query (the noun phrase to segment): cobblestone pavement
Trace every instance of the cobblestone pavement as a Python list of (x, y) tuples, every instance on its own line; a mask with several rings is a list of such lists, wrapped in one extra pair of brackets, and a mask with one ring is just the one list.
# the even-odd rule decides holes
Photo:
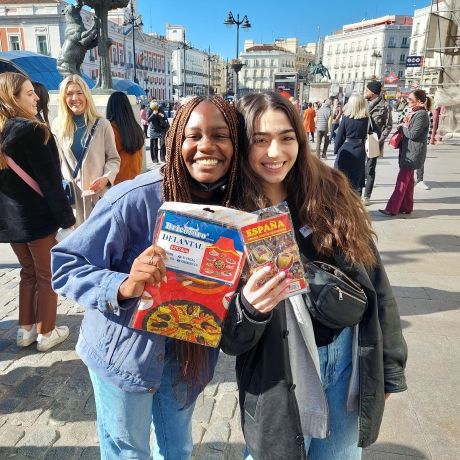
[[(409, 391), (391, 397), (387, 405), (379, 441), (362, 455), (366, 460), (439, 459), (451, 460), (460, 458), (460, 399), (458, 395), (460, 328), (458, 287), (460, 283), (460, 267), (458, 255), (460, 248), (460, 164), (457, 148), (440, 146), (430, 150), (426, 168), (426, 180), (433, 188), (429, 191), (416, 191), (415, 212), (411, 217), (392, 219), (381, 218), (376, 210), (384, 205), (392, 190), (397, 169), (397, 159), (394, 152), (388, 152), (385, 158), (379, 160), (373, 203), (369, 208), (379, 237), (378, 244), (401, 309), (404, 331), (409, 347), (408, 379)], [(19, 269), (1, 259), (7, 248), (0, 244), (0, 459), (98, 459), (98, 451), (94, 404), (87, 370), (74, 351), (83, 310), (69, 301), (61, 298), (58, 309), (58, 323), (68, 325), (71, 330), (70, 338), (54, 350), (40, 354), (32, 347), (20, 350), (15, 343), (18, 315), (18, 298)], [(240, 431), (233, 358), (221, 354), (213, 381), (199, 398), (193, 418), (194, 460), (240, 460), (244, 442)]]

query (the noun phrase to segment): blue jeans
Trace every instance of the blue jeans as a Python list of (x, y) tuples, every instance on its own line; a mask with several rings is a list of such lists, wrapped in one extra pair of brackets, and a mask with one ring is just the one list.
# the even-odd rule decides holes
[[(349, 383), (352, 369), (352, 350), (353, 328), (345, 328), (334, 342), (326, 346), (318, 348), (320, 365), (321, 377), (329, 408), (329, 436), (324, 439), (312, 438), (305, 435), (305, 446), (309, 460), (330, 460), (334, 459), (347, 460), (361, 460), (362, 449), (357, 446), (358, 440), (358, 411), (347, 412), (346, 406)], [(246, 450), (244, 456), (245, 460), (254, 460)], [(301, 401), (297, 402), (301, 406)]]
[[(147, 460), (152, 458), (156, 460), (188, 460), (191, 456), (193, 445), (191, 430), (191, 420), (195, 404), (184, 408), (186, 396), (186, 382), (178, 379), (179, 368), (173, 352), (168, 352), (167, 348), (161, 386), (155, 394), (126, 392), (107, 382), (89, 369), (94, 392), (97, 415), (97, 422), (100, 446), (101, 460), (126, 459)], [(151, 426), (155, 436), (155, 442), (151, 452), (150, 446)]]

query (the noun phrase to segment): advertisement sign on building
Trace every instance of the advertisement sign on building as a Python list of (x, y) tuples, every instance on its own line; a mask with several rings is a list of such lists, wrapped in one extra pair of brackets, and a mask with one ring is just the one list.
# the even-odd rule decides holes
[(423, 65), (423, 56), (408, 56), (406, 59), (406, 67), (422, 67)]

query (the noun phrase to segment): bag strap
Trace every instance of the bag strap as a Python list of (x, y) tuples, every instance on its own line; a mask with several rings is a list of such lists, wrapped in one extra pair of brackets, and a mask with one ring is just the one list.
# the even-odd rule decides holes
[(88, 137), (85, 143), (82, 153), (72, 174), (72, 178), (74, 179), (77, 177), (78, 173), (81, 168), (84, 158), (86, 154), (91, 141), (98, 123), (100, 119), (96, 119), (92, 127)]
[(28, 185), (38, 194), (43, 197), (44, 195), (41, 189), (39, 184), (10, 157), (8, 155), (4, 154), (7, 164), (10, 168), (12, 170)]

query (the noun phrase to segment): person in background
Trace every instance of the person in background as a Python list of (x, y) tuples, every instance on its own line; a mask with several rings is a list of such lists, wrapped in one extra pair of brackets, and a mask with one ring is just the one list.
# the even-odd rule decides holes
[[(114, 134), (110, 122), (98, 113), (90, 91), (85, 81), (78, 75), (70, 75), (63, 80), (60, 85), (58, 114), (52, 125), (53, 132), (56, 136), (61, 160), (61, 168), (64, 179), (69, 180), (74, 188), (75, 200), (76, 226), (80, 225), (91, 213), (95, 204), (114, 182), (120, 167), (120, 157), (117, 151)], [(85, 152), (86, 143), (88, 147)]]
[(414, 201), (413, 197), (414, 193), (414, 171), (422, 167), (426, 158), (428, 136), (430, 121), (426, 106), (427, 98), (425, 91), (419, 89), (410, 93), (407, 99), (410, 111), (405, 116), (398, 128), (402, 130), (403, 138), (399, 147), (399, 171), (396, 182), (394, 191), (385, 208), (378, 211), (387, 216), (395, 216), (400, 213), (405, 214), (411, 214), (413, 210)]
[[(237, 207), (250, 211), (287, 201), (299, 249), (307, 260), (316, 260), (337, 266), (363, 288), (367, 298), (367, 305), (361, 320), (354, 326), (331, 328), (310, 316), (301, 294), (283, 301), (289, 289), (285, 271), (281, 271), (272, 278), (265, 280), (273, 266), (265, 266), (256, 271), (244, 282), (230, 303), (221, 344), (222, 351), (237, 356), (236, 366), (242, 427), (247, 447), (245, 458), (257, 460), (356, 460), (361, 458), (361, 449), (375, 442), (378, 436), (386, 399), (392, 394), (406, 390), (405, 367), (407, 352), (395, 299), (373, 238), (371, 223), (359, 196), (353, 191), (342, 173), (327, 166), (310, 153), (300, 117), (290, 103), (276, 93), (251, 93), (239, 99), (238, 108), (245, 120), (247, 148), (242, 151), (241, 172), (238, 179)], [(350, 307), (344, 296), (343, 309)]]
[(0, 243), (10, 243), (13, 250), (21, 266), (19, 289), (19, 328), (17, 332), (17, 346), (23, 348), (37, 342), (37, 350), (43, 352), (63, 342), (69, 335), (68, 326), (56, 326), (57, 306), (57, 296), (51, 287), (50, 250), (56, 243), (55, 235), (59, 228), (68, 228), (74, 225), (75, 219), (63, 189), (59, 160), (56, 144), (47, 124), (37, 118), (39, 99), (30, 80), (20, 73), (4, 72), (0, 77)]
[[(326, 158), (327, 154), (327, 150), (329, 143), (329, 136), (331, 128), (332, 115), (331, 106), (331, 99), (326, 99), (319, 109), (317, 109), (316, 116), (316, 131), (317, 137), (316, 150), (316, 154), (318, 158)], [(321, 145), (324, 138), (324, 144), (321, 155)]]
[[(165, 160), (164, 155), (164, 148), (166, 131), (169, 124), (163, 110), (156, 101), (151, 101), (150, 108), (148, 115), (150, 144), (150, 151), (152, 162), (155, 164)], [(160, 158), (158, 157), (160, 152)]]
[[(219, 352), (217, 348), (206, 347), (131, 328), (129, 324), (146, 282), (159, 283), (165, 276), (164, 249), (152, 245), (158, 210), (163, 200), (228, 206), (233, 205), (240, 145), (236, 111), (222, 97), (195, 97), (178, 110), (167, 137), (167, 160), (165, 165), (115, 187), (100, 200), (90, 218), (52, 251), (53, 285), (57, 292), (76, 301), (86, 309), (76, 350), (88, 367), (95, 395), (101, 459), (151, 459), (189, 460), (193, 451), (191, 419), (196, 399), (213, 375)], [(150, 448), (151, 428), (156, 436), (152, 454)]]
[(303, 116), (303, 125), (308, 139), (308, 134), (310, 134), (311, 138), (311, 142), (315, 141), (314, 137), (315, 127), (315, 121), (316, 113), (313, 107), (313, 103), (308, 103)]
[[(391, 106), (386, 101), (382, 89), (382, 84), (378, 81), (370, 81), (366, 87), (364, 95), (368, 102), (368, 110), (373, 122), (373, 126), (377, 127), (380, 132), (379, 142), (380, 152), (380, 156), (383, 156), (384, 147), (384, 143), (391, 131), (393, 123)], [(370, 203), (371, 195), (374, 187), (376, 166), (378, 157), (366, 158), (366, 164), (365, 169), (366, 173), (364, 194), (363, 201), (367, 207)]]
[(148, 125), (147, 114), (148, 112), (146, 108), (145, 104), (141, 104), (140, 113), (140, 118), (144, 134), (145, 138), (148, 138)]
[(47, 89), (42, 83), (33, 81), (32, 84), (34, 88), (35, 93), (39, 98), (37, 105), (37, 117), (49, 126), (49, 110), (48, 106), (49, 102), (49, 94)]
[(121, 162), (119, 171), (114, 181), (114, 185), (126, 180), (135, 178), (141, 172), (144, 152), (144, 134), (136, 119), (130, 102), (125, 93), (117, 91), (111, 94), (108, 101), (106, 113), (106, 117), (110, 122), (114, 131), (116, 147), (119, 154)]
[(337, 128), (338, 128), (342, 115), (342, 108), (341, 104), (338, 100), (337, 97), (334, 101), (332, 109), (331, 131), (331, 142), (334, 142)]
[(335, 167), (344, 173), (348, 178), (352, 187), (360, 196), (365, 183), (365, 165), (366, 159), (365, 142), (369, 131), (375, 130), (379, 135), (379, 131), (373, 125), (368, 112), (367, 103), (365, 99), (362, 95), (352, 94), (344, 108), (343, 113), (342, 120), (336, 134), (336, 141), (334, 147), (334, 153), (336, 156)]
[[(415, 188), (422, 190), (430, 190), (431, 188), (428, 184), (424, 182), (424, 168), (425, 160), (423, 165), (417, 169), (416, 174), (416, 179)], [(425, 104), (430, 120), (428, 135), (427, 144), (430, 144), (433, 132), (434, 122), (434, 118), (432, 108), (432, 99), (428, 96)], [(399, 123), (401, 124), (408, 113), (410, 113), (410, 108), (408, 104), (404, 109), (399, 119)]]

